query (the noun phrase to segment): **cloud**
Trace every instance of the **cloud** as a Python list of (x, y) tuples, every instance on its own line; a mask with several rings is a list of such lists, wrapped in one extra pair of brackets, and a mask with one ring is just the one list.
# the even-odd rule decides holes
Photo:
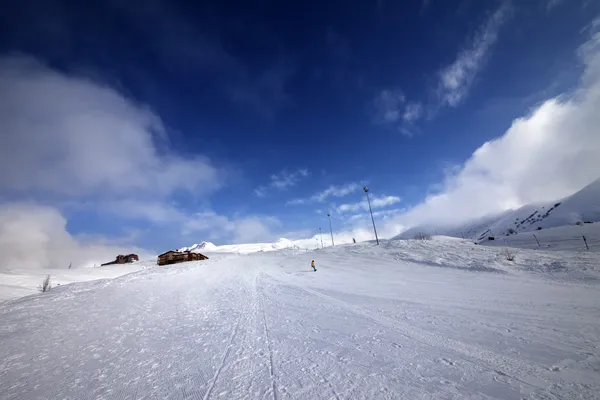
[(421, 104), (419, 103), (409, 103), (406, 107), (403, 116), (403, 120), (409, 123), (411, 123), (417, 120), (422, 116), (423, 112), (423, 108)]
[(329, 197), (343, 197), (353, 193), (357, 191), (361, 188), (359, 184), (353, 183), (347, 184), (338, 186), (334, 185), (329, 186), (327, 189), (314, 195), (310, 199), (311, 201), (322, 202), (326, 201)]
[(417, 132), (413, 124), (423, 116), (423, 106), (417, 102), (409, 102), (401, 91), (397, 89), (383, 89), (375, 98), (372, 102), (372, 122), (377, 125), (393, 129), (409, 137), (413, 136)]
[[(98, 59), (107, 60), (122, 59), (120, 63), (111, 63), (109, 69), (101, 72), (135, 84), (136, 88), (143, 93), (145, 98), (169, 96), (170, 78), (184, 79), (189, 91), (207, 91), (245, 109), (270, 119), (291, 100), (285, 86), (295, 71), (291, 62), (282, 62), (279, 42), (272, 33), (259, 30), (250, 30), (244, 34), (252, 40), (259, 40), (263, 51), (260, 66), (230, 51), (229, 39), (214, 22), (226, 16), (209, 13), (186, 14), (179, 6), (166, 0), (150, 0), (141, 7), (140, 3), (109, 0), (97, 2), (93, 10), (82, 4), (61, 4), (52, 0), (24, 0), (13, 4), (9, 13), (0, 13), (0, 24), (8, 34), (6, 47), (21, 49), (43, 49), (43, 55), (70, 65), (94, 65)], [(110, 24), (98, 23), (104, 20), (120, 20), (127, 28), (129, 36), (137, 40), (125, 40), (121, 31)], [(82, 52), (77, 49), (93, 47), (94, 52)], [(145, 57), (136, 57), (131, 53), (142, 51)], [(81, 29), (80, 25), (85, 25), (90, 29)]]
[[(376, 196), (371, 199), (371, 206), (373, 209), (386, 207), (400, 202), (402, 198), (395, 196), (386, 196), (376, 197)], [(367, 211), (369, 209), (367, 200), (365, 200), (357, 203), (342, 204), (336, 208), (338, 213), (355, 212), (361, 210)]]
[(267, 188), (264, 186), (260, 186), (257, 188), (253, 190), (255, 191), (253, 191), (256, 196), (262, 198), (266, 197), (267, 193)]
[(402, 107), (405, 101), (405, 97), (401, 91), (397, 89), (392, 90), (388, 89), (384, 89), (378, 94), (373, 101), (374, 115), (374, 121), (379, 124), (386, 124), (395, 122), (401, 119), (402, 115)]
[(282, 226), (281, 221), (277, 218), (270, 216), (243, 216), (230, 218), (222, 215), (219, 215), (212, 211), (207, 211), (194, 214), (182, 220), (183, 228), (182, 234), (185, 236), (203, 234), (211, 240), (220, 239), (225, 237), (230, 238), (232, 243), (245, 243), (252, 242), (269, 241), (277, 239), (280, 236), (276, 233)]
[[(344, 197), (357, 191), (361, 189), (361, 186), (355, 183), (350, 183), (342, 185), (331, 185), (326, 189), (320, 192), (316, 193), (309, 198), (299, 198), (290, 200), (286, 202), (286, 205), (301, 205), (311, 203), (323, 203), (328, 199), (332, 197)], [(321, 212), (318, 209), (317, 212)]]
[(215, 240), (241, 242), (245, 240), (271, 240), (279, 237), (277, 233), (282, 226), (281, 221), (275, 217), (263, 215), (238, 215), (228, 216), (220, 214), (208, 208), (201, 211), (192, 212), (183, 210), (172, 204), (157, 201), (141, 200), (110, 201), (100, 206), (104, 209), (118, 215), (127, 220), (141, 220), (151, 222), (163, 233), (168, 232), (169, 236), (178, 238), (182, 241), (188, 241), (190, 236), (196, 237), (201, 236), (203, 240)]
[(74, 267), (90, 266), (113, 260), (117, 254), (137, 253), (141, 259), (152, 256), (153, 252), (128, 245), (114, 245), (109, 240), (95, 236), (92, 244), (89, 237), (72, 237), (66, 229), (67, 222), (63, 215), (55, 208), (31, 203), (8, 203), (0, 205), (0, 252), (3, 256), (0, 260), (0, 271), (6, 271), (24, 269), (66, 268), (71, 262)]
[(196, 195), (207, 194), (221, 188), (226, 174), (214, 166), (208, 158), (201, 156), (183, 157), (168, 148), (165, 143), (166, 133), (160, 118), (148, 108), (129, 99), (112, 89), (87, 79), (71, 76), (52, 70), (33, 58), (22, 56), (13, 56), (0, 59), (0, 147), (0, 190), (12, 193), (42, 192), (62, 196), (130, 196), (134, 193), (154, 196), (167, 196), (177, 190), (186, 190)]
[(497, 42), (499, 30), (509, 18), (511, 11), (510, 1), (503, 1), (501, 5), (479, 29), (470, 43), (459, 52), (455, 61), (441, 70), (439, 74), (438, 95), (442, 104), (455, 107), (462, 102), (467, 95), (470, 88), (477, 74), (483, 66), (491, 48)]
[[(404, 208), (400, 208), (398, 209), (381, 210), (379, 211), (373, 212), (373, 217), (376, 219), (388, 220), (393, 217), (407, 210)], [(352, 223), (359, 221), (370, 221), (370, 214), (367, 212), (363, 212), (351, 215), (345, 219)]]
[(271, 178), (271, 186), (280, 189), (284, 189), (290, 187), (295, 186), (299, 180), (308, 176), (308, 169), (300, 169), (292, 173), (289, 173), (283, 170), (280, 174), (272, 175)]
[(129, 220), (141, 220), (150, 222), (156, 224), (181, 222), (186, 219), (185, 213), (178, 209), (173, 205), (168, 202), (159, 200), (143, 199), (124, 199), (122, 200), (109, 200), (94, 204), (97, 210), (113, 214)]
[(399, 216), (393, 221), (399, 225), (412, 226), (424, 224), (447, 225), (457, 224), (527, 204), (556, 200), (573, 193), (600, 176), (600, 136), (598, 132), (600, 119), (600, 32), (594, 32), (589, 40), (578, 50), (584, 69), (578, 88), (571, 93), (549, 99), (531, 111), (529, 115), (516, 119), (504, 135), (481, 145), (458, 170), (449, 174), (438, 192), (430, 195), (420, 204)]
[(303, 199), (299, 198), (297, 199), (293, 199), (286, 202), (286, 205), (300, 205), (305, 204), (308, 202), (307, 199)]
[(308, 177), (309, 173), (307, 169), (299, 169), (293, 172), (289, 172), (285, 170), (280, 172), (281, 173), (271, 175), (269, 185), (262, 185), (255, 189), (254, 190), (254, 194), (258, 197), (265, 197), (267, 194), (270, 188), (281, 190), (285, 190), (286, 189), (294, 186), (304, 178)]

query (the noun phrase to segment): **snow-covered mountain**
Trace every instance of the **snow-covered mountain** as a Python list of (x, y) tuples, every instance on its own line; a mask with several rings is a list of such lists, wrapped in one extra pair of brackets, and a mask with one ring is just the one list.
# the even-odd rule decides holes
[(520, 233), (564, 226), (582, 225), (596, 222), (600, 222), (600, 178), (572, 195), (562, 199), (547, 203), (526, 205), (516, 210), (511, 210), (492, 216), (450, 227), (430, 226), (416, 226), (395, 237), (399, 239), (405, 239), (412, 238), (418, 232), (468, 238), (475, 240), (482, 240), (491, 236), (497, 237), (508, 236)]
[(209, 253), (213, 252), (222, 253), (235, 253), (246, 254), (258, 252), (265, 252), (286, 249), (299, 248), (300, 246), (294, 242), (285, 238), (281, 238), (273, 243), (261, 243), (239, 244), (217, 246), (209, 242), (202, 242), (191, 246), (178, 249), (178, 251), (187, 251)]
[(208, 252), (217, 250), (217, 246), (210, 242), (206, 242), (204, 241), (199, 243), (188, 247), (184, 247), (177, 250), (182, 252), (186, 251), (197, 252), (203, 251)]

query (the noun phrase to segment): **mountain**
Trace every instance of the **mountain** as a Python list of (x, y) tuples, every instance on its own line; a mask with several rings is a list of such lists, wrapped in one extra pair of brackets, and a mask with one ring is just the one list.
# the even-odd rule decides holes
[(292, 241), (284, 238), (281, 238), (273, 243), (261, 243), (239, 244), (217, 246), (209, 242), (203, 242), (178, 249), (178, 251), (186, 251), (210, 253), (210, 252), (227, 253), (235, 253), (246, 254), (250, 253), (274, 251), (289, 248), (299, 248), (299, 246)]
[(184, 247), (177, 250), (182, 252), (186, 251), (197, 252), (203, 251), (207, 252), (214, 251), (218, 247), (211, 242), (207, 242), (203, 241), (203, 242), (196, 244), (193, 245), (189, 247)]
[(565, 198), (546, 203), (526, 205), (516, 210), (510, 210), (491, 216), (449, 227), (442, 227), (433, 225), (414, 227), (395, 237), (395, 239), (409, 239), (419, 232), (466, 238), (476, 240), (483, 240), (489, 237), (504, 237), (520, 233), (571, 225), (582, 225), (588, 223), (600, 222), (600, 178), (577, 192)]

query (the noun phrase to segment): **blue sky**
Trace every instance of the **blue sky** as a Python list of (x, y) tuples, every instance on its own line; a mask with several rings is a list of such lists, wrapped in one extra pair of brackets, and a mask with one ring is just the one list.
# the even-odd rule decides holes
[[(569, 99), (589, 87), (584, 78), (596, 49), (582, 53), (582, 47), (594, 41), (600, 7), (593, 1), (542, 0), (525, 2), (507, 1), (440, 0), (327, 2), (187, 2), (156, 0), (139, 2), (99, 1), (91, 5), (73, 1), (23, 1), (4, 8), (0, 15), (0, 82), (7, 87), (1, 100), (4, 106), (1, 200), (6, 205), (23, 204), (60, 215), (74, 240), (136, 246), (157, 251), (206, 240), (224, 243), (308, 237), (327, 225), (326, 211), (332, 211), (335, 229), (357, 235), (371, 223), (364, 210), (362, 184), (369, 184), (382, 231), (389, 236), (434, 214), (447, 223), (569, 193), (593, 178), (590, 172), (541, 185), (544, 190), (531, 194), (519, 190), (523, 183), (485, 171), (483, 179), (498, 185), (484, 190), (477, 183), (464, 189), (468, 193), (485, 191), (495, 198), (488, 206), (477, 205), (475, 214), (455, 213), (455, 205), (474, 208), (460, 196), (451, 197), (454, 189), (462, 186), (471, 161), (477, 164), (477, 149), (496, 138), (508, 138), (516, 118), (535, 120), (536, 110), (552, 99)], [(497, 150), (500, 165), (518, 165), (505, 157), (505, 150)], [(510, 176), (526, 175), (532, 167), (527, 164)], [(521, 138), (538, 129), (527, 125)], [(434, 206), (448, 197), (449, 205)]]

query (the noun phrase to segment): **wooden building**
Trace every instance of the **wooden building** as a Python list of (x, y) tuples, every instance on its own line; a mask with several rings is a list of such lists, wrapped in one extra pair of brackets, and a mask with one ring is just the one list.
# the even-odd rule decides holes
[(135, 261), (139, 261), (139, 259), (138, 255), (134, 254), (130, 254), (126, 255), (118, 255), (115, 260), (107, 263), (101, 264), (103, 266), (107, 265), (120, 264), (131, 263)]
[(186, 251), (187, 252), (181, 252), (170, 250), (158, 256), (157, 263), (159, 265), (165, 265), (184, 262), (190, 261), (194, 261), (205, 260), (209, 258), (203, 254)]

